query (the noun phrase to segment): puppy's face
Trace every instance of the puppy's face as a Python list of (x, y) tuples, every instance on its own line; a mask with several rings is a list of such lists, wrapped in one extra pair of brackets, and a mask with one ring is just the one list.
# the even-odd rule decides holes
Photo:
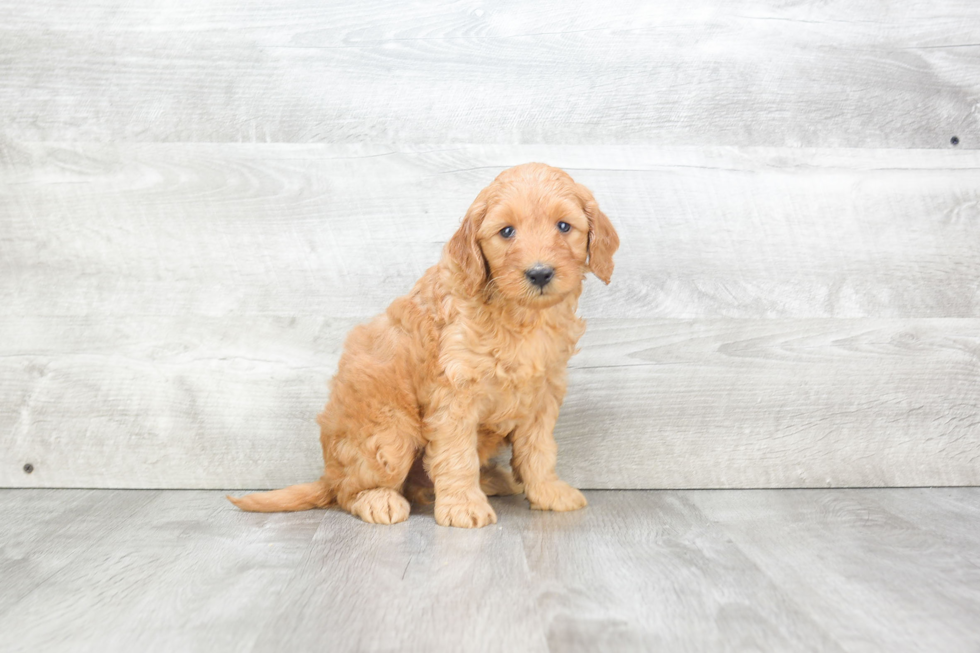
[(459, 230), (447, 246), (447, 252), (475, 288), (491, 285), (496, 295), (526, 306), (544, 308), (558, 303), (570, 293), (579, 291), (585, 271), (592, 271), (608, 284), (613, 269), (612, 256), (618, 246), (618, 237), (609, 220), (599, 209), (591, 193), (559, 169), (542, 164), (525, 164), (505, 171), (480, 194), (470, 209)]
[(572, 196), (557, 192), (553, 189), (510, 185), (502, 190), (496, 201), (489, 207), (478, 233), (478, 240), (489, 270), (491, 282), (498, 294), (524, 305), (547, 307), (559, 302), (569, 293), (578, 290), (587, 269), (589, 224), (582, 206)]

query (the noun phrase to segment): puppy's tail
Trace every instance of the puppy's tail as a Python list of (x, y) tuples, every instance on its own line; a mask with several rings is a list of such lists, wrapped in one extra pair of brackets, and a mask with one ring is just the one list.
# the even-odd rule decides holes
[(238, 498), (227, 496), (228, 500), (244, 511), (257, 512), (277, 512), (309, 510), (315, 508), (324, 508), (330, 506), (334, 500), (333, 492), (321, 478), (319, 481), (295, 485), (272, 491), (251, 494)]

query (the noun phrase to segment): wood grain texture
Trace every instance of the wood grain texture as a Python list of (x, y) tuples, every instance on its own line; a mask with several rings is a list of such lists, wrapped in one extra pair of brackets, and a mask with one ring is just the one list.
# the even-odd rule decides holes
[[(15, 492), (2, 492), (0, 540), (0, 576), (3, 580), (0, 592), (0, 616), (16, 608), (39, 587), (71, 568), (89, 547), (103, 538), (110, 525), (126, 528), (131, 518), (143, 511), (156, 493), (74, 491), (70, 492)], [(0, 646), (7, 649), (9, 641)]]
[(258, 313), (363, 318), (379, 313), (435, 263), (473, 198), (500, 170), (524, 161), (543, 160), (568, 169), (576, 179), (591, 187), (623, 239), (612, 286), (588, 282), (581, 310), (586, 317), (620, 318), (765, 317), (894, 317), (899, 318), (980, 317), (980, 152), (809, 150), (756, 148), (532, 147), (469, 147), (398, 151), (372, 146), (182, 144), (56, 145), (17, 143), (0, 147), (0, 294), (6, 315), (208, 315), (234, 318)]
[[(744, 555), (764, 568), (773, 583), (805, 602), (807, 613), (824, 628), (827, 635), (848, 651), (911, 650), (943, 637), (942, 650), (973, 652), (980, 646), (980, 633), (974, 625), (980, 612), (980, 574), (974, 553), (980, 540), (975, 510), (964, 510), (950, 495), (977, 506), (977, 489), (963, 490), (922, 490), (903, 495), (881, 491), (809, 492), (777, 492), (755, 501), (735, 493), (692, 493), (689, 500), (714, 524), (719, 524)], [(887, 504), (905, 504), (901, 518), (876, 500), (881, 496)], [(936, 511), (925, 520), (909, 519), (909, 512), (925, 513), (930, 507)], [(969, 518), (972, 528), (963, 529), (955, 524)], [(834, 620), (831, 615), (852, 614), (853, 619)], [(936, 579), (955, 577), (956, 582), (937, 584)], [(967, 537), (949, 538), (946, 533), (962, 535), (966, 529)]]
[(0, 0), (0, 486), (275, 487), (317, 475), (319, 454), (313, 422), (348, 328), (382, 310), (433, 264), (473, 198), (501, 169), (535, 159), (559, 165), (593, 190), (623, 238), (611, 287), (588, 281), (580, 310), (593, 324), (576, 365), (558, 434), (564, 475), (583, 487), (799, 486), (980, 483), (977, 403), (980, 300), (980, 7), (971, 0), (911, 4), (775, 1), (560, 3), (464, 0), (448, 4), (207, 1), (193, 3)]
[[(593, 320), (571, 365), (569, 392), (557, 428), (560, 470), (568, 481), (586, 488), (767, 487), (955, 485), (980, 484), (980, 408), (975, 400), (980, 381), (980, 319), (870, 320)], [(46, 318), (0, 322), (0, 343), (8, 343), (0, 362), (0, 434), (6, 434), (0, 480), (3, 486), (229, 488), (277, 487), (319, 477), (321, 460), (314, 417), (326, 400), (326, 382), (332, 374), (349, 321), (320, 318), (255, 317), (238, 321), (180, 316), (118, 320)], [(21, 470), (28, 461), (35, 466), (32, 475)]]
[(973, 562), (980, 538), (975, 519), (980, 489), (591, 492), (586, 510), (562, 514), (531, 511), (520, 498), (491, 499), (500, 518), (497, 525), (474, 532), (437, 527), (429, 510), (416, 510), (407, 522), (389, 527), (371, 526), (337, 510), (274, 515), (241, 513), (225, 502), (220, 492), (31, 490), (0, 490), (0, 555), (0, 649), (7, 651), (350, 651), (694, 651), (974, 651), (980, 642), (975, 624), (980, 602), (980, 580)]
[(894, 5), (836, 0), (819, 4), (747, 1), (703, 3), (622, 1), (596, 6), (594, 2), (531, 3), (478, 1), (407, 5), (389, 0), (355, 3), (295, 1), (273, 3), (209, 1), (165, 6), (150, 2), (4, 0), (0, 7), (4, 20), (0, 37), (0, 120), (6, 137), (30, 140), (265, 142), (508, 143), (646, 143), (848, 147), (949, 147), (951, 135), (960, 135), (962, 148), (980, 146), (980, 80), (975, 73), (980, 32), (980, 8), (971, 0)]
[(559, 420), (560, 460), (566, 477), (591, 488), (674, 488), (980, 485), (980, 408), (974, 398), (980, 385), (980, 320), (822, 320), (607, 322), (589, 332), (580, 359), (574, 359), (571, 387)]
[(595, 147), (468, 147), (394, 152), (373, 146), (180, 144), (58, 145), (18, 143), (4, 148), (0, 288), (4, 303), (0, 343), (0, 440), (4, 453), (0, 484), (68, 487), (274, 487), (317, 476), (320, 458), (313, 423), (347, 329), (399, 296), (434, 261), (474, 194), (500, 169), (523, 160), (549, 159), (593, 187), (624, 237), (612, 286), (589, 281), (581, 310), (593, 323), (568, 399), (559, 428), (564, 474), (584, 487), (716, 487), (963, 484), (977, 482), (976, 336), (980, 304), (980, 160), (975, 152)]

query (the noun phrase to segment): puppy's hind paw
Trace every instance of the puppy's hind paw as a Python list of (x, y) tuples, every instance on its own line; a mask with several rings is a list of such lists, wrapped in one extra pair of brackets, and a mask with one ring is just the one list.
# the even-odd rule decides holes
[(350, 506), (349, 511), (354, 515), (369, 523), (384, 524), (394, 524), (407, 520), (410, 512), (410, 506), (406, 498), (393, 489), (387, 488), (375, 488), (360, 492)]
[(584, 508), (587, 504), (587, 500), (579, 490), (562, 481), (556, 480), (547, 483), (525, 487), (525, 494), (533, 510), (569, 511)]

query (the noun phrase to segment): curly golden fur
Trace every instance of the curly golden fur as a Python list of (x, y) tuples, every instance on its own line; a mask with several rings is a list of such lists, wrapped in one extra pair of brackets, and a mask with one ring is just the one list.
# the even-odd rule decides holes
[[(552, 432), (566, 391), (566, 366), (586, 325), (575, 313), (585, 273), (589, 270), (608, 285), (619, 238), (607, 217), (601, 212), (591, 192), (560, 169), (533, 162), (503, 171), (474, 201), (438, 263), (424, 274), (408, 295), (395, 300), (383, 314), (349, 333), (325, 410), (318, 416), (326, 471), (318, 481), (229, 500), (244, 510), (264, 512), (302, 510), (336, 504), (367, 522), (390, 524), (408, 519), (410, 501), (427, 502), (434, 494), (436, 522), (444, 526), (481, 527), (497, 521), (486, 495), (524, 493), (533, 509), (574, 511), (587, 505), (581, 492), (558, 479), (555, 471), (557, 450)], [(513, 476), (489, 462), (503, 444), (511, 444)]]

